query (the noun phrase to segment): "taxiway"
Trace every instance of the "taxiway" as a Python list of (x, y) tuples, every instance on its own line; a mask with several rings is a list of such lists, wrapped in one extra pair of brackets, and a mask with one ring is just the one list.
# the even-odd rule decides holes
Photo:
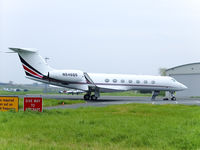
[[(51, 107), (46, 107), (43, 109), (49, 109), (66, 108), (70, 108), (89, 107), (104, 107), (110, 105), (128, 104), (131, 103), (139, 103), (156, 104), (160, 105), (167, 104), (174, 104), (193, 105), (200, 105), (200, 98), (177, 98), (177, 100), (175, 101), (167, 100), (169, 101), (163, 101), (161, 97), (157, 97), (157, 98), (154, 102), (153, 100), (152, 102), (150, 97), (137, 97), (119, 96), (101, 96), (98, 100), (94, 101), (87, 101), (86, 103), (82, 104), (64, 105), (55, 106)], [(67, 99), (70, 100), (82, 100), (83, 98), (83, 96), (61, 95), (41, 95), (43, 98), (63, 100)], [(41, 96), (39, 95), (28, 95), (31, 96)]]

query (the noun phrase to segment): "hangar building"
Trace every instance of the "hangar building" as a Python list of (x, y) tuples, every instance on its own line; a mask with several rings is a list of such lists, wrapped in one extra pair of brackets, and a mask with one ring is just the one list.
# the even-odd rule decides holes
[(200, 61), (199, 63), (195, 63), (187, 64), (171, 68), (166, 70), (166, 75), (174, 78), (178, 81), (182, 83), (188, 87), (188, 89), (184, 91), (182, 91), (176, 92), (176, 97), (185, 97), (200, 96)]

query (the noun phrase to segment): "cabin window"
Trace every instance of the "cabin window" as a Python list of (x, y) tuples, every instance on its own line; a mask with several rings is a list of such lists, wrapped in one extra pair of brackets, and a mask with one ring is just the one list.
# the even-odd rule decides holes
[(144, 80), (144, 84), (148, 84), (148, 81), (146, 80)]
[(132, 83), (134, 81), (130, 80), (129, 79), (129, 83)]
[(108, 83), (110, 80), (108, 79), (104, 79), (106, 80), (104, 81)]
[(136, 80), (136, 83), (139, 84), (140, 82), (140, 80)]
[(113, 83), (116, 83), (117, 81), (117, 79), (113, 79)]
[(152, 82), (151, 80), (151, 84), (155, 84), (155, 83), (154, 79)]
[(126, 81), (123, 79), (122, 78), (121, 83), (124, 83)]

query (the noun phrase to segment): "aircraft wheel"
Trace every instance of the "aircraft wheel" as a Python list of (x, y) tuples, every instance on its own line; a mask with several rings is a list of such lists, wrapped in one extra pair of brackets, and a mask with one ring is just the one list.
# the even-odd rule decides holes
[(91, 100), (97, 100), (97, 97), (94, 95), (92, 95), (91, 98)]
[(171, 99), (172, 101), (176, 101), (176, 97), (172, 97)]
[(84, 100), (89, 100), (90, 99), (90, 95), (89, 94), (85, 94), (87, 95), (84, 95)]
[(163, 98), (164, 102), (166, 100), (170, 100), (167, 98)]

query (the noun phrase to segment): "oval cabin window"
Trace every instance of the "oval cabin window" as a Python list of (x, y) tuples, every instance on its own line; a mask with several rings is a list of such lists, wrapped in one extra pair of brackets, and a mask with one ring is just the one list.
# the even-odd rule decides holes
[(138, 80), (136, 80), (136, 83), (139, 84), (141, 82)]
[(122, 79), (121, 82), (122, 83), (124, 83), (126, 81)]
[(105, 79), (105, 83), (106, 81), (108, 84), (109, 80), (110, 79)]
[(117, 79), (113, 79), (113, 83), (116, 83), (117, 81)]

